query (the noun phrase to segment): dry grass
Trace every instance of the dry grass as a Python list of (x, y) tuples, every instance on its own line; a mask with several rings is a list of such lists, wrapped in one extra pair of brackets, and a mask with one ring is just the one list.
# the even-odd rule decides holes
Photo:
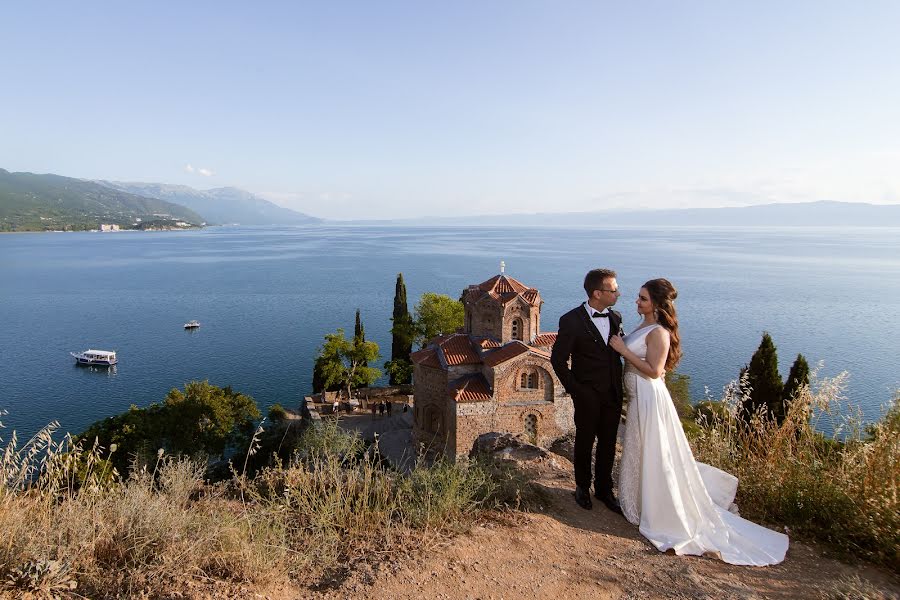
[[(786, 525), (793, 533), (823, 541), (848, 556), (868, 559), (899, 570), (900, 557), (900, 406), (896, 400), (878, 423), (864, 428), (844, 405), (843, 392), (846, 375), (823, 380), (801, 390), (789, 406), (786, 420), (780, 425), (759, 413), (748, 427), (737, 416), (741, 401), (738, 384), (728, 387), (717, 410), (707, 411), (698, 419), (703, 430), (692, 440), (698, 460), (717, 466), (735, 475), (741, 480), (737, 499), (744, 515), (759, 520)], [(836, 426), (831, 437), (822, 435), (816, 425), (823, 419), (830, 419)]]
[(370, 461), (359, 438), (329, 426), (308, 431), (295, 458), (287, 465), (266, 469), (251, 480), (235, 474), (232, 480), (213, 485), (203, 482), (204, 465), (160, 454), (156, 466), (137, 470), (124, 482), (98, 457), (100, 449), (80, 450), (67, 438), (55, 444), (52, 426), (18, 449), (14, 436), (6, 445), (1, 465), (5, 484), (0, 491), (0, 591), (12, 597), (168, 597), (177, 589), (188, 595), (192, 586), (220, 583), (312, 585), (343, 576), (359, 561), (374, 562), (403, 551), (409, 542), (421, 545), (466, 528), (480, 513), (503, 502), (488, 470), (482, 464), (438, 464), (403, 477)]

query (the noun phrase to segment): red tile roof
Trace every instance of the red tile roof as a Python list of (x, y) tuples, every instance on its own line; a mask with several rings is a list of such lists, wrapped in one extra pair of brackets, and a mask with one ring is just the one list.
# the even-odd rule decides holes
[(537, 336), (535, 338), (532, 343), (532, 346), (546, 347), (551, 346), (555, 343), (557, 336), (557, 332), (551, 332), (549, 333), (541, 333)]
[(484, 338), (474, 342), (479, 345), (483, 349), (493, 349), (498, 348), (502, 345), (500, 343), (492, 339), (488, 338)]
[(438, 346), (442, 352), (447, 365), (452, 366), (470, 364), (479, 364), (482, 362), (480, 357), (473, 347), (472, 341), (468, 335), (464, 334), (454, 334), (444, 341), (438, 344)]
[(484, 357), (484, 365), (492, 367), (525, 353), (536, 350), (530, 348), (520, 341), (513, 341), (496, 350), (491, 352)]
[(539, 293), (537, 289), (531, 288), (508, 276), (500, 274), (478, 285), (471, 285), (463, 294), (466, 301), (475, 301), (487, 295), (504, 304), (520, 296), (532, 305), (537, 305), (541, 302)]
[(413, 363), (434, 368), (441, 368), (441, 364), (437, 352), (434, 348), (427, 348), (411, 353), (410, 358)]
[(503, 294), (512, 292), (521, 294), (530, 289), (529, 287), (514, 279), (503, 274), (500, 274), (478, 285), (479, 288), (484, 291), (493, 291), (499, 294)]
[(474, 375), (461, 378), (449, 383), (448, 388), (451, 397), (457, 402), (475, 402), (488, 401), (492, 399), (492, 393), (486, 380), (480, 373)]
[(436, 336), (428, 341), (425, 345), (425, 347), (429, 347), (433, 345), (438, 345), (442, 343), (450, 338), (456, 334), (445, 334)]

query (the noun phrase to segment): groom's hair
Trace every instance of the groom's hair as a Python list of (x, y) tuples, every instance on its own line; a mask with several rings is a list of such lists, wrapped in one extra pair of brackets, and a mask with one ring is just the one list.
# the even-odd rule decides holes
[(586, 274), (584, 281), (584, 287), (586, 294), (590, 297), (593, 291), (601, 288), (604, 280), (617, 277), (616, 272), (610, 269), (593, 269)]

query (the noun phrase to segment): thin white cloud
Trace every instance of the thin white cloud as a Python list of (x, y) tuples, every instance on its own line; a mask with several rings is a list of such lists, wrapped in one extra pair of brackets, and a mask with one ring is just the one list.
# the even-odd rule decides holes
[(205, 177), (210, 177), (216, 174), (211, 169), (200, 167), (194, 167), (191, 163), (187, 163), (184, 168), (184, 171), (188, 173), (195, 173)]

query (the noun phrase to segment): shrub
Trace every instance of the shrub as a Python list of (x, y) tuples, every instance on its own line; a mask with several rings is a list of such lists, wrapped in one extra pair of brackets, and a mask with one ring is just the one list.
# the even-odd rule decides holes
[(781, 423), (761, 405), (752, 417), (748, 428), (741, 419), (741, 409), (747, 399), (740, 393), (743, 386), (736, 382), (727, 387), (721, 405), (709, 404), (697, 408), (703, 432), (692, 441), (697, 459), (728, 471), (740, 479), (738, 498), (742, 513), (750, 518), (787, 525), (795, 534), (820, 540), (843, 552), (875, 561), (897, 569), (900, 565), (900, 410), (897, 400), (881, 420), (867, 429), (860, 427), (858, 417), (847, 417), (831, 438), (817, 431), (817, 420), (826, 416), (848, 415), (842, 404), (845, 375), (819, 381), (814, 388), (800, 386)]
[(287, 413), (283, 406), (277, 403), (272, 405), (269, 409), (268, 416), (271, 421), (283, 421), (287, 419)]
[(226, 387), (222, 388), (203, 382), (194, 381), (186, 384), (184, 392), (172, 388), (162, 404), (153, 404), (146, 408), (132, 407), (125, 413), (96, 422), (77, 437), (76, 441), (86, 445), (98, 442), (101, 448), (118, 447), (119, 452), (113, 456), (105, 455), (120, 473), (128, 472), (133, 462), (139, 466), (152, 463), (158, 450), (162, 448), (168, 454), (177, 454), (195, 458), (207, 455), (218, 456), (229, 446), (249, 437), (253, 430), (253, 422), (260, 414), (253, 398)]

